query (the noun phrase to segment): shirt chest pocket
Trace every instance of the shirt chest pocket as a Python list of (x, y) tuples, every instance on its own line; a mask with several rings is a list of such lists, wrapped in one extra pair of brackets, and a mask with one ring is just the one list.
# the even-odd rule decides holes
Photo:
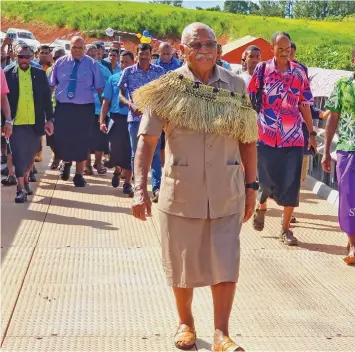
[(91, 70), (87, 69), (84, 69), (80, 70), (79, 68), (77, 76), (77, 81), (84, 82), (90, 82), (91, 84), (92, 78), (92, 74)]

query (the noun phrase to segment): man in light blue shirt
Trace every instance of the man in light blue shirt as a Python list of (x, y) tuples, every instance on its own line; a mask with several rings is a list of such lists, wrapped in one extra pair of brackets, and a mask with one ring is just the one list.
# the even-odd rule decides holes
[[(115, 188), (119, 187), (121, 171), (125, 169), (125, 182), (123, 185), (123, 193), (128, 195), (129, 197), (133, 197), (133, 191), (131, 183), (132, 176), (131, 157), (131, 149), (130, 138), (128, 130), (128, 125), (127, 118), (129, 110), (128, 106), (120, 103), (119, 98), (120, 89), (118, 85), (121, 78), (121, 71), (115, 74), (109, 78), (102, 95), (103, 103), (100, 118), (100, 128), (103, 133), (108, 133), (108, 137), (110, 146), (110, 164), (115, 166), (115, 171), (112, 178), (112, 186)], [(120, 56), (120, 66), (124, 69), (130, 66), (134, 65), (134, 54), (128, 51), (123, 51)], [(111, 124), (113, 122), (112, 126), (108, 132), (108, 130), (105, 118), (109, 111), (110, 113)], [(126, 92), (126, 99), (128, 99), (128, 92)]]
[[(84, 172), (84, 174), (89, 175), (93, 175), (93, 170), (91, 164), (91, 158), (90, 154), (93, 153), (95, 154), (95, 160), (94, 167), (97, 171), (98, 174), (106, 174), (107, 170), (102, 163), (102, 159), (104, 152), (108, 152), (108, 139), (106, 134), (101, 132), (99, 122), (99, 118), (101, 111), (101, 100), (97, 92), (95, 90), (95, 118), (93, 122), (91, 133), (90, 144), (90, 149)], [(86, 46), (86, 54), (95, 60), (96, 60), (103, 76), (106, 84), (109, 78), (112, 76), (110, 71), (97, 60), (97, 48), (94, 44), (90, 44)]]
[(183, 65), (183, 63), (179, 60), (173, 57), (173, 49), (170, 43), (164, 42), (160, 44), (159, 49), (159, 58), (153, 63), (156, 65), (160, 66), (164, 69), (165, 73), (175, 70)]
[(217, 44), (217, 65), (218, 65), (224, 68), (229, 71), (232, 71), (232, 68), (230, 64), (226, 61), (221, 59), (222, 53), (223, 53), (222, 49), (222, 45), (221, 44)]
[(120, 57), (120, 53), (119, 49), (114, 48), (110, 48), (109, 51), (108, 58), (108, 62), (110, 62), (112, 66), (112, 70), (113, 74), (115, 74), (121, 72), (120, 61), (119, 63)]
[[(152, 47), (147, 44), (140, 44), (137, 48), (137, 57), (138, 63), (125, 69), (122, 73), (120, 81), (118, 85), (120, 89), (120, 102), (129, 107), (128, 120), (128, 126), (131, 143), (132, 153), (132, 170), (133, 168), (133, 163), (138, 141), (138, 132), (142, 114), (137, 109), (134, 104), (132, 97), (135, 90), (147, 84), (165, 74), (165, 72), (163, 68), (150, 63), (152, 56)], [(161, 176), (160, 139), (159, 141), (154, 154), (152, 164), (152, 180), (153, 196), (152, 201), (157, 202), (158, 201), (161, 178)], [(127, 91), (129, 99), (125, 97)]]

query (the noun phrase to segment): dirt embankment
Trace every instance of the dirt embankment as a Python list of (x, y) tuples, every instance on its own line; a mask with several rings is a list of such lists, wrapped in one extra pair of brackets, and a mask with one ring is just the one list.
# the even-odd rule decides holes
[[(49, 43), (57, 39), (61, 39), (70, 40), (70, 39), (74, 33), (78, 32), (77, 30), (65, 28), (58, 28), (58, 27), (49, 25), (39, 21), (31, 21), (24, 24), (21, 18), (13, 19), (6, 19), (1, 16), (1, 31), (6, 32), (8, 28), (16, 28), (25, 29), (31, 31), (37, 39), (42, 43)], [(134, 52), (136, 47), (139, 43), (139, 39), (130, 35), (124, 35), (120, 37), (126, 49)], [(180, 42), (179, 38), (167, 36), (163, 38), (156, 38), (158, 39), (170, 42), (178, 50)], [(86, 36), (85, 32), (81, 34), (86, 40), (87, 44), (95, 40), (110, 41), (114, 39), (107, 37), (99, 38), (91, 38)], [(224, 36), (217, 40), (223, 45), (228, 42), (228, 37)], [(153, 42), (153, 52), (157, 51), (160, 42)]]
[[(1, 31), (6, 32), (8, 28), (16, 28), (25, 29), (31, 31), (37, 39), (42, 43), (49, 43), (57, 39), (61, 39), (70, 40), (74, 33), (78, 32), (77, 30), (65, 28), (58, 28), (58, 27), (49, 25), (39, 21), (31, 21), (24, 24), (21, 18), (13, 19), (6, 19), (3, 17), (1, 17)], [(124, 47), (128, 50), (135, 51), (136, 46), (139, 44), (139, 39), (133, 36), (129, 35), (123, 35), (120, 40), (124, 43)], [(110, 41), (115, 40), (109, 37), (97, 38), (90, 38), (84, 32), (80, 34), (85, 38), (87, 43), (97, 40)], [(158, 38), (161, 40), (165, 40), (170, 42), (174, 47), (178, 48), (180, 41), (176, 38)], [(159, 45), (159, 42), (153, 42), (153, 50), (156, 51)]]

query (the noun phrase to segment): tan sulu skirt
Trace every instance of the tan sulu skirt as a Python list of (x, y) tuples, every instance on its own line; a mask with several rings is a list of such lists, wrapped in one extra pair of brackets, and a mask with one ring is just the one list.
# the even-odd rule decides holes
[(159, 211), (159, 216), (162, 246), (163, 267), (167, 279), (168, 285), (173, 287), (190, 288), (215, 285), (222, 282), (238, 282), (240, 260), (240, 241), (239, 236), (241, 229), (244, 214), (238, 214), (216, 219), (198, 219), (175, 216)]

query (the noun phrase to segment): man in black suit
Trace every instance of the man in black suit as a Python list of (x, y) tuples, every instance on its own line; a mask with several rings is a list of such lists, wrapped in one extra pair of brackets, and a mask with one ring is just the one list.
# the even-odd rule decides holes
[(49, 135), (52, 135), (54, 131), (53, 120), (53, 113), (50, 90), (46, 74), (44, 70), (29, 66), (33, 52), (29, 46), (25, 45), (21, 45), (16, 48), (17, 65), (10, 67), (5, 70), (5, 74), (10, 92), (8, 96), (13, 124), (13, 132), (10, 139), (10, 145), (12, 150), (13, 162), (18, 183), (15, 203), (24, 203), (27, 199), (27, 195), (32, 195), (33, 193), (29, 186), (28, 180), (28, 176), (33, 164), (34, 157), (39, 148), (41, 137), (45, 132)]

